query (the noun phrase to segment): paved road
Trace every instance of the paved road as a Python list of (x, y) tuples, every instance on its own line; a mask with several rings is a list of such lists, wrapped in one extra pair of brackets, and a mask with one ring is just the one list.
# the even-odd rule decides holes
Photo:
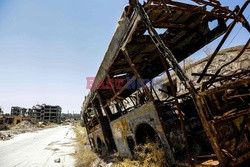
[[(75, 138), (75, 134), (73, 128), (70, 124), (66, 126), (60, 126), (53, 128), (46, 129), (30, 133), (21, 134), (10, 140), (6, 141), (0, 141), (0, 167), (59, 167), (63, 166), (68, 167), (74, 166), (74, 161), (73, 155), (75, 152), (74, 147), (76, 143)], [(55, 163), (55, 160), (60, 158), (60, 163)]]

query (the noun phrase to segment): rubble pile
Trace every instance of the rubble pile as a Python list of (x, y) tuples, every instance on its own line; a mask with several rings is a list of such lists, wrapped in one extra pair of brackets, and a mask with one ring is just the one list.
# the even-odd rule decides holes
[(34, 124), (28, 121), (22, 121), (22, 122), (12, 127), (11, 130), (16, 132), (17, 134), (22, 133), (33, 131), (35, 131), (37, 128), (38, 127)]
[(12, 135), (8, 133), (4, 133), (0, 132), (0, 140), (8, 140), (12, 138)]
[(36, 125), (37, 124), (32, 123), (29, 121), (23, 121), (18, 124), (14, 126), (9, 128), (9, 130), (0, 131), (0, 140), (8, 140), (14, 137), (14, 135), (15, 135), (28, 132), (33, 132), (38, 130), (41, 129), (41, 128)]

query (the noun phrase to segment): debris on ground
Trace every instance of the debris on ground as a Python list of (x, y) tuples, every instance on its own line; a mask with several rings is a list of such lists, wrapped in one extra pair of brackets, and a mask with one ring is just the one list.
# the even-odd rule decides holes
[(22, 131), (26, 131), (24, 132), (32, 130), (37, 128), (38, 127), (34, 124), (28, 121), (23, 121), (18, 124), (10, 128), (12, 130), (18, 130), (22, 132)]
[(8, 140), (12, 138), (12, 135), (11, 134), (1, 133), (0, 131), (0, 140)]
[(9, 127), (5, 130), (0, 131), (0, 140), (8, 140), (14, 137), (14, 135), (15, 135), (28, 132), (34, 132), (38, 130), (44, 129), (45, 128), (49, 128), (57, 126), (57, 124), (53, 123), (45, 123), (41, 122), (37, 123), (33, 123), (32, 121), (25, 120), (19, 123), (14, 126), (7, 126)]
[(60, 163), (60, 158), (56, 159), (53, 161), (56, 163)]

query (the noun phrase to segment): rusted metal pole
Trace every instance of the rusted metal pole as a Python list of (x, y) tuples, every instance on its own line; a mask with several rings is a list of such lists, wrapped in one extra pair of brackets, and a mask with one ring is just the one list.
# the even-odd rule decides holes
[(211, 78), (210, 81), (210, 82), (214, 80), (218, 75), (220, 73), (221, 69), (235, 61), (240, 57), (241, 57), (242, 53), (243, 54), (250, 42), (250, 38), (245, 45), (241, 50), (237, 56), (232, 60), (225, 64), (220, 67)]
[[(113, 85), (112, 84), (111, 88), (114, 94), (116, 94), (116, 92)], [(111, 79), (109, 75), (110, 74), (107, 74), (107, 78), (110, 80)]]
[(193, 165), (193, 163), (190, 151), (190, 147), (188, 141), (187, 135), (185, 127), (185, 123), (183, 117), (182, 111), (180, 105), (178, 101), (178, 99), (175, 88), (174, 87), (173, 81), (170, 74), (168, 68), (169, 70), (169, 67), (166, 61), (162, 55), (161, 54), (159, 55), (162, 63), (166, 72), (170, 85), (173, 96), (175, 100), (175, 102), (177, 109), (180, 120), (181, 127), (182, 131), (185, 141), (186, 150), (188, 157), (189, 162), (192, 167)]
[[(155, 90), (153, 85), (151, 85), (153, 91), (156, 96), (157, 99), (160, 100), (158, 95)], [(152, 83), (152, 82), (151, 81), (151, 83)]]
[(114, 100), (130, 85), (134, 80), (136, 78), (133, 76), (121, 89), (117, 92), (116, 93), (112, 98), (108, 100), (106, 104), (103, 106), (106, 107)]
[(178, 8), (180, 10), (187, 11), (192, 12), (190, 11), (194, 12), (201, 13), (205, 15), (210, 16), (216, 17), (224, 19), (224, 18), (233, 19), (234, 19), (234, 15), (232, 15), (231, 11), (225, 8), (226, 7), (217, 6), (217, 10), (218, 8), (221, 12), (222, 10), (224, 14), (213, 12), (210, 12), (203, 9), (202, 7), (198, 8), (193, 8), (193, 6), (185, 4), (184, 3), (170, 0), (165, 0), (167, 4), (168, 4), (175, 7), (176, 8)]
[(133, 104), (135, 107), (136, 105), (134, 101), (130, 96), (129, 98)]
[[(197, 81), (197, 83), (201, 83), (200, 82), (204, 76), (204, 75), (207, 71), (208, 68), (219, 51), (226, 40), (234, 27), (237, 22), (236, 18), (229, 26), (227, 30), (225, 35), (224, 35), (222, 39), (213, 53), (208, 61), (201, 74), (201, 75)], [(239, 12), (237, 13), (237, 17), (238, 16), (242, 15), (243, 11), (245, 10), (248, 5), (250, 1), (250, 0), (247, 0), (243, 5)]]
[(90, 138), (88, 134), (90, 134), (88, 124), (88, 120), (87, 115), (83, 110), (83, 116), (86, 129), (87, 133), (87, 136), (92, 150), (93, 148), (93, 146), (92, 146)]
[(149, 99), (153, 101), (154, 99), (148, 88), (144, 82), (143, 83), (142, 78), (139, 73), (135, 66), (135, 65), (132, 61), (127, 51), (128, 50), (123, 50), (124, 55), (128, 62), (136, 77), (139, 81), (141, 85), (142, 85), (145, 90), (146, 94), (147, 95)]
[(97, 97), (99, 101), (101, 107), (102, 107), (108, 118), (109, 122), (111, 122), (112, 118), (112, 113), (105, 108), (107, 107), (104, 107), (101, 96), (98, 90), (97, 92)]
[[(120, 103), (121, 107), (122, 105), (125, 111), (126, 111), (126, 107), (124, 106), (123, 101), (122, 101), (119, 99), (117, 99), (117, 102)], [(115, 87), (111, 86), (112, 90), (115, 96), (117, 93), (114, 88)], [(110, 80), (110, 76), (107, 74), (108, 79)], [(118, 96), (117, 95), (117, 97), (118, 97)]]
[(110, 151), (112, 150), (110, 143), (111, 143), (110, 138), (109, 134), (108, 136), (107, 128), (105, 127), (106, 123), (105, 123), (103, 114), (101, 108), (100, 104), (98, 107), (98, 103), (94, 103), (96, 104), (93, 103), (94, 108), (95, 112), (96, 112), (98, 117), (97, 116), (99, 124), (103, 133), (105, 144), (107, 150)]

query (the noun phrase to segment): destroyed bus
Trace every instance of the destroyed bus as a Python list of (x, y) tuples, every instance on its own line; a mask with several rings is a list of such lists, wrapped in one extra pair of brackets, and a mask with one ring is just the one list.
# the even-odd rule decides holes
[[(116, 151), (122, 156), (133, 157), (135, 146), (149, 142), (157, 142), (165, 151), (168, 166), (177, 165), (198, 165), (210, 159), (219, 166), (238, 165), (250, 159), (249, 106), (250, 102), (249, 95), (249, 87), (250, 81), (248, 68), (240, 69), (225, 75), (220, 73), (224, 68), (242, 56), (249, 44), (249, 40), (232, 59), (221, 65), (212, 73), (209, 68), (231, 31), (238, 22), (249, 32), (249, 25), (242, 13), (247, 7), (249, 1), (246, 1), (242, 7), (237, 6), (234, 11), (222, 6), (218, 1), (194, 0), (195, 4), (188, 4), (172, 1), (149, 0), (142, 5), (138, 0), (132, 0), (125, 8), (107, 51), (98, 71), (89, 93), (85, 98), (82, 108), (82, 117), (85, 123), (91, 147), (102, 156)], [(195, 71), (193, 74), (197, 80), (191, 80), (179, 63), (200, 49), (221, 36), (221, 39), (214, 52), (206, 62), (201, 71)], [(168, 84), (155, 88), (154, 79), (164, 74), (168, 77)], [(164, 92), (168, 95), (166, 99), (159, 98), (158, 91)], [(184, 87), (185, 93), (178, 92), (180, 87)], [(210, 21), (214, 23), (212, 29), (209, 25)], [(176, 84), (177, 77), (181, 84)], [(171, 78), (175, 73), (176, 79)]]

